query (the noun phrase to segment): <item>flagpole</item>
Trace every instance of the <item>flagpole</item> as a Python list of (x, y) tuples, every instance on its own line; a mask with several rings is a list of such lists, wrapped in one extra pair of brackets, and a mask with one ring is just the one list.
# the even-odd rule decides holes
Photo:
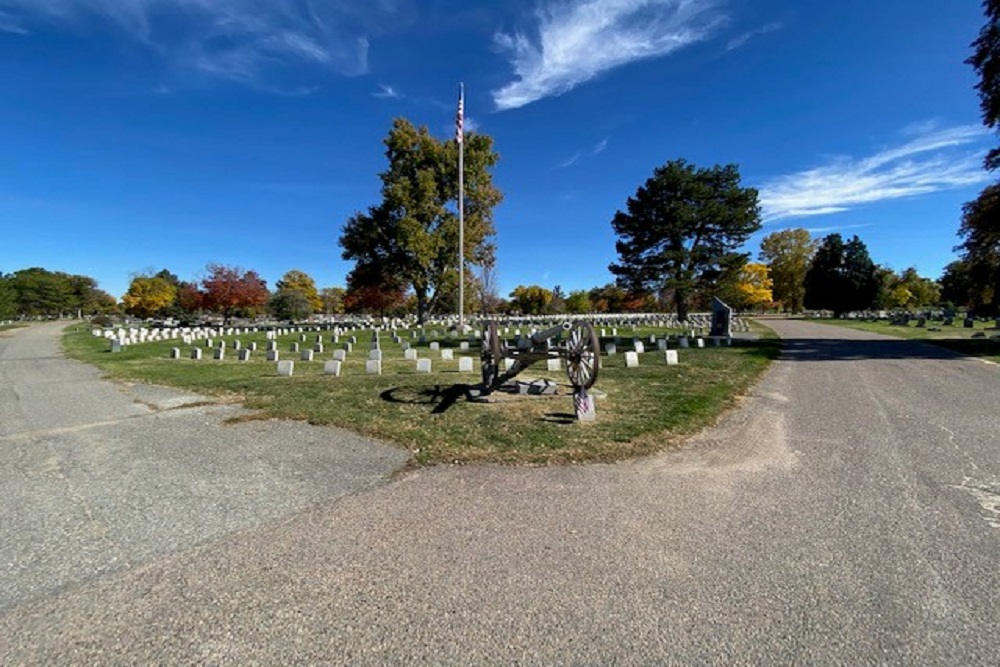
[(458, 141), (459, 155), (458, 167), (459, 171), (459, 189), (458, 200), (459, 222), (459, 299), (458, 310), (460, 331), (464, 334), (465, 329), (464, 322), (464, 83), (460, 83), (460, 92), (456, 133), (456, 137)]

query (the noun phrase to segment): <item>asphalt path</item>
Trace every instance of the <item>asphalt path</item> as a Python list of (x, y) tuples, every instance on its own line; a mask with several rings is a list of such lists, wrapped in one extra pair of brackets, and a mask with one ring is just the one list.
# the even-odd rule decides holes
[[(90, 370), (51, 358), (10, 355), (36, 335), (28, 331), (0, 343), (2, 380), (0, 455), (2, 590), (8, 605), (0, 611), (0, 664), (579, 664), (996, 665), (1000, 640), (1000, 367), (930, 346), (803, 321), (772, 322), (787, 344), (783, 355), (737, 410), (678, 450), (631, 463), (531, 469), (494, 466), (437, 467), (410, 472), (387, 484), (377, 482), (391, 460), (376, 443), (357, 443), (370, 472), (358, 489), (327, 490), (321, 480), (338, 475), (339, 463), (297, 467), (265, 500), (229, 495), (225, 502), (186, 503), (181, 496), (221, 485), (236, 490), (253, 476), (234, 463), (241, 438), (208, 416), (231, 406), (182, 407), (198, 397), (176, 398), (167, 408), (148, 397), (107, 416), (102, 392), (129, 394), (136, 389), (100, 383)], [(25, 398), (37, 390), (54, 413), (72, 412), (62, 387), (82, 381), (96, 400), (90, 427), (36, 425)], [(296, 423), (247, 423), (236, 428), (271, 432), (246, 435), (272, 475), (283, 450), (312, 432)], [(47, 389), (20, 384), (34, 364), (52, 374), (78, 373)], [(162, 436), (167, 443), (209, 440), (175, 460), (168, 446), (150, 448), (146, 441)], [(207, 527), (197, 538), (171, 527), (170, 515)], [(170, 436), (188, 413), (201, 415), (202, 425)], [(178, 502), (166, 519), (145, 511)], [(203, 457), (235, 465), (185, 466)], [(120, 502), (89, 500), (100, 493), (120, 494)], [(68, 484), (69, 472), (92, 477), (88, 483)], [(339, 451), (338, 437), (313, 439)], [(147, 453), (139, 466), (132, 447)]]

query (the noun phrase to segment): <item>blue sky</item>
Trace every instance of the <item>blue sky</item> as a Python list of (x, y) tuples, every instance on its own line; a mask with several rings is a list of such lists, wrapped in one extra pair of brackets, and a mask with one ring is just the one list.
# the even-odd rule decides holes
[(308, 272), (320, 287), (342, 285), (350, 265), (340, 259), (339, 232), (347, 216), (377, 202), (385, 136), (394, 117), (403, 116), (444, 138), (452, 135), (458, 83), (465, 82), (467, 125), (492, 135), (502, 160), (493, 174), (506, 199), (496, 211), (499, 281), (504, 295), (521, 283), (580, 290), (611, 281), (606, 265), (616, 260), (610, 219), (659, 164), (681, 157), (700, 166), (737, 163), (745, 185), (759, 188), (766, 226), (746, 247), (755, 254), (765, 233), (791, 227), (861, 236), (876, 262), (934, 277), (952, 260), (962, 203), (974, 198), (988, 180), (979, 163), (996, 138), (980, 125), (974, 70), (963, 63), (983, 20), (978, 0), (505, 0), (0, 0), (0, 272), (35, 266), (93, 276), (111, 295), (123, 295), (133, 273), (167, 268), (187, 280), (199, 279), (210, 261), (257, 270), (271, 286), (291, 268)]

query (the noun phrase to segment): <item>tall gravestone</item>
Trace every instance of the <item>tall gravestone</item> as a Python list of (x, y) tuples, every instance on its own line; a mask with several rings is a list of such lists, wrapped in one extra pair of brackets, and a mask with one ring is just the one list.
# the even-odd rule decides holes
[(716, 297), (713, 298), (711, 306), (712, 311), (710, 337), (723, 337), (730, 338), (732, 335), (732, 317), (733, 309)]

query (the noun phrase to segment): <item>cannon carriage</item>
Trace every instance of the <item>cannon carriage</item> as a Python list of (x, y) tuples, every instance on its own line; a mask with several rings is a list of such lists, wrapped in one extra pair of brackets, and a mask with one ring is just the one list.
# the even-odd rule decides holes
[[(591, 324), (583, 321), (567, 322), (520, 339), (516, 345), (508, 345), (506, 340), (500, 337), (497, 321), (489, 321), (484, 329), (481, 359), (483, 385), (485, 394), (494, 391), (532, 365), (543, 360), (560, 359), (565, 362), (566, 372), (575, 394), (586, 395), (586, 390), (593, 386), (598, 376), (600, 353), (599, 341)], [(512, 359), (513, 363), (508, 370), (501, 372), (500, 366), (503, 359)]]

